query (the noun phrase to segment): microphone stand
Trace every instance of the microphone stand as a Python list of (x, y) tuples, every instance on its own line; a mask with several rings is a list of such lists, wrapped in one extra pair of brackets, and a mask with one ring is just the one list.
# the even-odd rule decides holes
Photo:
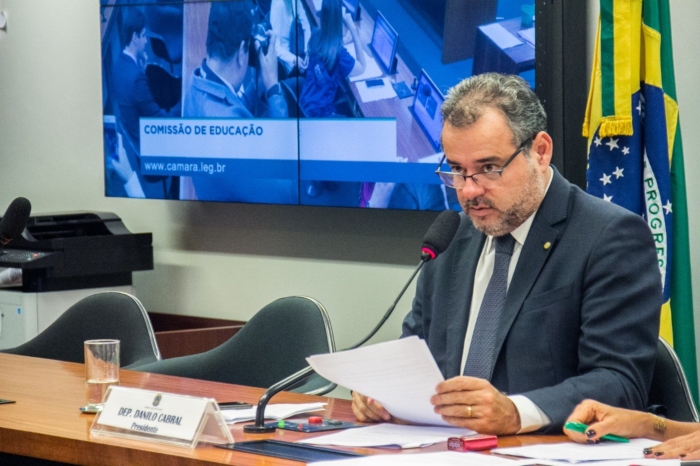
[[(256, 411), (255, 424), (244, 426), (244, 433), (270, 433), (276, 431), (276, 426), (272, 425), (266, 426), (264, 422), (265, 417), (264, 415), (266, 407), (270, 399), (278, 393), (301, 381), (305, 380), (315, 372), (312, 367), (308, 366), (276, 383), (266, 390), (259, 400)], [(436, 257), (435, 254), (424, 249), (421, 255), (421, 261), (415, 269), (411, 276), (402, 289), (395, 300), (375, 327), (367, 336), (358, 343), (344, 350), (345, 351), (355, 349), (361, 346), (373, 337), (390, 316), (410, 284), (426, 262)]]

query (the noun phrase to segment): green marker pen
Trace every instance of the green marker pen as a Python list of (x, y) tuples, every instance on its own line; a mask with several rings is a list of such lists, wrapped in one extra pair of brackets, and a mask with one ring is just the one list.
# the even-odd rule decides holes
[[(585, 433), (588, 427), (586, 424), (574, 422), (569, 422), (564, 425), (565, 430), (566, 429), (586, 434)], [(600, 439), (615, 442), (624, 443), (628, 443), (630, 439), (612, 434), (607, 434), (603, 436)]]

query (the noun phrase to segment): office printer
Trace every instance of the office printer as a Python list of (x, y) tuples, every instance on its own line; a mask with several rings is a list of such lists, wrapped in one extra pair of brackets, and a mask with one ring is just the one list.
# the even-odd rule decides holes
[(31, 216), (22, 235), (8, 243), (0, 256), (0, 267), (13, 267), (22, 269), (22, 285), (18, 290), (25, 292), (43, 292), (132, 285), (131, 271), (153, 269), (152, 233), (130, 233), (118, 216), (108, 212), (70, 212)]

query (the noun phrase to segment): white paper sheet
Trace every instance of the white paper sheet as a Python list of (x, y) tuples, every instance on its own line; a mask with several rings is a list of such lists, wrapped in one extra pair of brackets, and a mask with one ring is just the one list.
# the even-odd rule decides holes
[(585, 461), (592, 461), (638, 459), (644, 459), (643, 449), (657, 445), (660, 442), (647, 439), (633, 439), (628, 443), (604, 442), (597, 444), (579, 444), (571, 442), (552, 444), (545, 444), (506, 448), (500, 448), (492, 450), (493, 453), (539, 459), (566, 461), (573, 463)]
[(414, 336), (347, 351), (311, 356), (307, 360), (317, 373), (325, 378), (349, 389), (363, 394), (380, 402), (393, 416), (415, 424), (450, 426), (435, 412), (429, 398), (436, 393), (435, 388), (444, 379), (425, 342)]
[(466, 452), (440, 452), (436, 453), (394, 454), (373, 455), (344, 460), (325, 461), (310, 463), (309, 464), (315, 466), (399, 466), (424, 465), (439, 466), (443, 465), (450, 466), (518, 466), (520, 462), (508, 459), (476, 453)]
[(388, 78), (382, 78), (384, 85), (378, 86), (368, 87), (365, 81), (357, 82), (357, 87), (360, 98), (363, 103), (392, 98), (396, 98), (397, 95)]
[(379, 447), (418, 448), (446, 441), (450, 437), (457, 437), (475, 434), (472, 430), (453, 427), (412, 426), (383, 423), (371, 426), (349, 429), (339, 432), (303, 440), (298, 442), (317, 445), (327, 445), (361, 447)]
[(479, 26), (480, 29), (502, 50), (523, 44), (516, 36), (515, 36), (498, 23), (493, 23), (485, 25)]
[[(533, 459), (519, 460), (512, 460), (492, 455), (488, 455), (470, 452), (440, 452), (434, 453), (384, 454), (361, 457), (350, 459), (308, 463), (313, 466), (410, 466), (415, 465), (446, 466), (533, 466)], [(681, 466), (681, 462), (677, 460), (666, 460), (645, 459), (641, 460), (634, 460), (634, 465), (643, 466)], [(630, 461), (602, 461), (589, 464), (591, 466), (630, 466)], [(550, 466), (562, 466), (567, 463), (545, 460), (537, 460), (537, 465)]]
[(530, 44), (534, 47), (535, 45), (535, 31), (534, 26), (533, 28), (525, 29), (518, 31), (518, 34)]
[[(300, 404), (268, 404), (265, 410), (265, 419), (271, 419), (276, 420), (283, 419), (303, 413), (319, 411), (324, 409), (326, 403), (302, 403)], [(257, 409), (257, 405), (247, 409), (230, 409), (222, 408), (221, 411), (227, 423), (234, 423), (254, 420)]]
[[(358, 75), (349, 77), (349, 81), (353, 82), (382, 76), (383, 72), (376, 61), (372, 53), (370, 53), (367, 49), (363, 49), (364, 52), (366, 65), (363, 73)], [(356, 59), (355, 47), (352, 43), (344, 45), (346, 49), (352, 57)]]
[[(661, 460), (653, 458), (651, 459), (634, 459), (633, 461), (627, 460), (599, 461), (592, 463), (586, 463), (586, 466), (628, 466), (632, 465), (637, 466), (681, 466), (681, 460)], [(562, 466), (562, 462), (557, 462), (549, 461), (549, 463), (554, 466)], [(521, 460), (523, 463), (527, 461), (531, 464), (533, 460)], [(537, 460), (538, 465), (546, 460)]]

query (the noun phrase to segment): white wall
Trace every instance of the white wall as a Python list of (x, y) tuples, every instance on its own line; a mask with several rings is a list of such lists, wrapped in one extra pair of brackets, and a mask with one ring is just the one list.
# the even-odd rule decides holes
[[(339, 348), (345, 347), (371, 328), (408, 277), (417, 259), (419, 241), (435, 215), (431, 213), (372, 211), (320, 208), (263, 206), (104, 198), (103, 191), (99, 6), (97, 0), (0, 0), (0, 8), (9, 12), (8, 32), (0, 35), (0, 210), (20, 194), (31, 200), (35, 213), (74, 210), (115, 211), (132, 232), (153, 232), (156, 270), (134, 274), (137, 293), (150, 311), (246, 320), (270, 300), (290, 294), (307, 294), (320, 300), (329, 309)], [(696, 0), (672, 0), (677, 86), (682, 118), (692, 238), (699, 227), (700, 185), (700, 160), (695, 155), (699, 148), (700, 94), (696, 89), (700, 68), (696, 55), (700, 42), (695, 26), (700, 15), (700, 3)], [(378, 338), (395, 338), (413, 292), (411, 288)], [(696, 301), (700, 302), (700, 248), (696, 242), (691, 245)], [(596, 0), (587, 0), (596, 9)]]
[[(420, 212), (374, 212), (344, 209), (242, 205), (104, 198), (103, 187), (99, 1), (93, 0), (0, 0), (0, 7), (9, 13), (8, 32), (0, 37), (0, 210), (16, 196), (25, 196), (33, 203), (33, 213), (79, 210), (116, 212), (132, 232), (153, 232), (156, 270), (134, 273), (136, 292), (150, 311), (247, 320), (265, 304), (284, 295), (313, 295), (329, 309), (339, 349), (348, 346), (374, 326), (419, 261), (420, 239), (436, 214)], [(379, 338), (386, 339), (398, 337), (401, 319), (410, 306), (411, 288)]]
[(698, 58), (697, 51), (700, 46), (700, 39), (697, 34), (697, 20), (700, 16), (700, 3), (696, 0), (671, 0), (671, 12), (677, 97), (679, 103), (686, 175), (686, 191), (688, 199), (690, 244), (693, 292), (694, 296), (696, 349), (700, 356), (700, 344), (697, 339), (700, 334), (700, 246), (698, 240), (700, 229), (700, 159), (698, 155), (700, 148), (700, 90), (698, 86), (698, 77), (700, 77), (700, 62)]

